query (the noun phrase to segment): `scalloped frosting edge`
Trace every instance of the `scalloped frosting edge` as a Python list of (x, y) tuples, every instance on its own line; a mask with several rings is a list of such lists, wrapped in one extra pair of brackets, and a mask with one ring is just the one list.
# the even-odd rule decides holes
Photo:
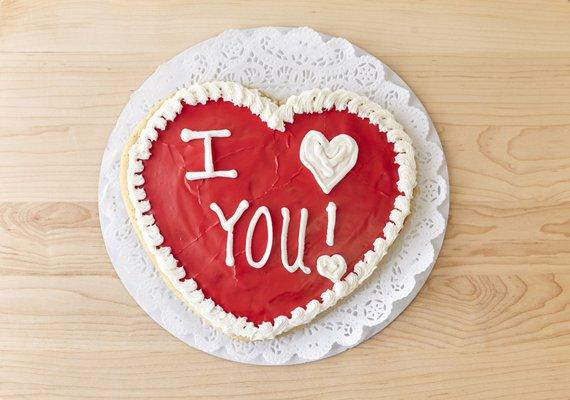
[[(129, 214), (156, 266), (182, 300), (213, 326), (230, 336), (251, 341), (274, 338), (294, 328), (308, 323), (321, 313), (329, 309), (342, 299), (348, 296), (373, 273), (402, 228), (406, 217), (410, 214), (411, 201), (416, 183), (416, 167), (411, 139), (390, 112), (365, 97), (346, 90), (312, 89), (290, 97), (280, 105), (256, 90), (247, 88), (235, 82), (214, 81), (182, 88), (166, 99), (147, 117), (146, 122), (133, 143), (128, 143), (125, 149), (127, 153), (126, 177), (127, 195), (125, 201), (130, 203), (133, 213)], [(352, 272), (321, 294), (321, 301), (313, 299), (304, 307), (298, 307), (292, 310), (291, 317), (280, 315), (271, 322), (267, 321), (257, 326), (243, 317), (238, 317), (225, 311), (210, 298), (206, 298), (196, 281), (191, 278), (181, 281), (187, 274), (173, 255), (169, 247), (161, 246), (164, 240), (151, 213), (151, 205), (142, 186), (145, 181), (141, 173), (144, 169), (143, 160), (150, 159), (152, 143), (156, 141), (160, 131), (181, 112), (184, 103), (191, 106), (220, 99), (230, 102), (239, 107), (247, 107), (273, 130), (285, 131), (285, 123), (293, 122), (294, 114), (313, 113), (334, 109), (351, 113), (368, 120), (379, 128), (379, 133), (386, 134), (388, 142), (392, 143), (396, 154), (394, 162), (398, 165), (398, 175), (397, 188), (402, 194), (396, 197), (388, 222), (383, 229), (384, 238), (380, 237), (373, 242), (373, 248), (365, 253), (363, 259), (356, 263)]]

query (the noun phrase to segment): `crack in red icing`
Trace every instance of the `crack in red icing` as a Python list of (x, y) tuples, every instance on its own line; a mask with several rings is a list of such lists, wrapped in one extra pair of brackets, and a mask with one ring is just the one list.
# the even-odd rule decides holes
[[(238, 317), (243, 316), (257, 325), (281, 315), (290, 316), (293, 309), (319, 297), (325, 290), (332, 287), (332, 282), (316, 273), (316, 259), (321, 255), (339, 253), (346, 259), (349, 272), (382, 233), (397, 196), (401, 194), (396, 187), (398, 176), (393, 145), (369, 121), (344, 111), (326, 111), (320, 114), (301, 114), (282, 132), (272, 130), (248, 109), (222, 101), (210, 101), (203, 105), (184, 106), (181, 113), (161, 131), (151, 150), (152, 157), (144, 162), (144, 186), (157, 225), (164, 238), (163, 246), (171, 246), (173, 254), (186, 271), (186, 279), (194, 278), (207, 297)], [(329, 140), (342, 133), (352, 136), (360, 147), (356, 165), (328, 195), (323, 193), (309, 170), (303, 167), (299, 159), (299, 147), (302, 139), (309, 130), (319, 130)], [(274, 239), (269, 262), (262, 269), (255, 269), (247, 263), (244, 250), (247, 227), (255, 210), (261, 206), (268, 206), (272, 217)], [(237, 169), (237, 179), (222, 178), (188, 181), (184, 178), (185, 171), (201, 171), (204, 167), (203, 141), (198, 140), (185, 143), (179, 138), (182, 128), (197, 130), (230, 129), (231, 138), (213, 138), (213, 159), (216, 170)], [(279, 240), (282, 226), (281, 207), (288, 207), (291, 213), (288, 254), (292, 262), (295, 255), (301, 207), (309, 210), (304, 261), (312, 271), (308, 276), (299, 270), (291, 274), (281, 265)], [(243, 198), (251, 204), (235, 226), (234, 248), (235, 268), (224, 265), (226, 233), (222, 228), (216, 215), (208, 206), (215, 201), (227, 217), (231, 216)], [(331, 200), (338, 205), (334, 247), (325, 244), (327, 222), (326, 207)], [(264, 253), (267, 238), (265, 222), (259, 222), (253, 241), (253, 256), (257, 261)]]

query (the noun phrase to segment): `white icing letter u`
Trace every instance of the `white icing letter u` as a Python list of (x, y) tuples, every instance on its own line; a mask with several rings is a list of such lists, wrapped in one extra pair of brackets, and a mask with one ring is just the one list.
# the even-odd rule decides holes
[(298, 239), (297, 255), (294, 263), (291, 266), (288, 261), (287, 240), (289, 227), (290, 217), (289, 209), (282, 207), (281, 211), (283, 219), (283, 223), (281, 235), (281, 260), (282, 264), (288, 271), (292, 273), (299, 269), (307, 275), (311, 272), (310, 268), (306, 267), (303, 262), (304, 251), (308, 211), (306, 208), (302, 208), (301, 211)]
[(234, 226), (238, 220), (249, 206), (248, 201), (242, 200), (239, 204), (236, 210), (232, 216), (228, 219), (226, 219), (222, 211), (218, 205), (214, 202), (210, 204), (210, 209), (215, 212), (219, 219), (222, 227), (227, 233), (226, 248), (226, 255), (225, 262), (227, 266), (233, 267), (235, 264), (233, 253), (233, 238)]
[[(246, 237), (246, 243), (245, 248), (247, 261), (253, 268), (262, 268), (267, 262), (270, 255), (273, 242), (273, 228), (271, 216), (267, 207), (263, 206), (257, 209), (252, 218), (249, 224)], [(257, 262), (253, 260), (252, 251), (252, 241), (255, 228), (262, 214), (265, 217), (267, 226), (267, 242), (265, 252), (262, 258)]]

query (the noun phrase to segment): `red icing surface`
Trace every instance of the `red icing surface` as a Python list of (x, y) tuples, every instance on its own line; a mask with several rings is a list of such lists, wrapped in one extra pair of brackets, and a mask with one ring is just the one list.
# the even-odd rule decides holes
[[(316, 259), (321, 255), (339, 253), (346, 259), (349, 273), (381, 234), (399, 191), (396, 186), (398, 178), (393, 147), (375, 125), (348, 112), (328, 111), (318, 114), (296, 115), (293, 124), (286, 124), (286, 132), (273, 131), (247, 109), (222, 101), (211, 101), (203, 105), (191, 106), (185, 105), (180, 115), (162, 131), (151, 149), (152, 156), (144, 164), (145, 190), (157, 225), (165, 239), (162, 246), (170, 246), (174, 255), (187, 272), (186, 278), (194, 278), (207, 297), (212, 299), (226, 311), (238, 316), (244, 316), (256, 324), (272, 320), (279, 315), (289, 316), (294, 308), (306, 305), (311, 299), (320, 299), (320, 294), (332, 286), (332, 282), (316, 273)], [(302, 165), (299, 158), (299, 148), (302, 138), (310, 130), (319, 130), (329, 139), (341, 133), (352, 135), (359, 147), (358, 162), (329, 195), (323, 193), (309, 170)], [(244, 250), (247, 227), (255, 210), (261, 206), (268, 206), (272, 217), (274, 238), (271, 255), (267, 264), (262, 269), (255, 269), (247, 263)], [(197, 130), (230, 129), (230, 138), (212, 138), (214, 170), (237, 169), (239, 176), (235, 179), (223, 178), (189, 181), (184, 178), (185, 171), (203, 171), (203, 139), (185, 143), (179, 138), (182, 128)], [(291, 210), (289, 233), (289, 262), (293, 264), (296, 254), (300, 209), (305, 206), (309, 212), (304, 262), (313, 271), (308, 275), (299, 270), (293, 273), (287, 272), (280, 262), (281, 206)], [(236, 264), (233, 268), (225, 265), (226, 232), (222, 228), (216, 215), (208, 206), (215, 201), (228, 219), (234, 213), (239, 202), (245, 198), (251, 204), (235, 226), (234, 252)], [(337, 204), (337, 216), (334, 247), (325, 244), (327, 220), (326, 207), (330, 200)], [(255, 261), (262, 257), (266, 244), (266, 220), (261, 217), (254, 235), (253, 254)]]

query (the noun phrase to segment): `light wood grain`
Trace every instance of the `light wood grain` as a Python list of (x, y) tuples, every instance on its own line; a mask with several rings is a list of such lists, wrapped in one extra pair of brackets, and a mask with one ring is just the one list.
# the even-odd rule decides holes
[[(0, 1), (0, 398), (127, 398), (356, 399), (570, 399), (570, 1), (342, 1), (237, 2), (162, 2)], [(96, 200), (100, 159), (110, 130), (130, 95), (157, 66), (189, 46), (226, 29), (263, 25), (289, 26), (306, 25), (333, 35), (343, 36), (382, 59), (407, 81), (425, 104), (440, 133), (450, 169), (452, 203), (448, 234), (435, 270), (417, 299), (393, 324), (372, 339), (340, 356), (307, 365), (279, 368), (256, 367), (222, 361), (183, 345), (149, 319), (126, 292), (108, 260), (99, 228)]]

